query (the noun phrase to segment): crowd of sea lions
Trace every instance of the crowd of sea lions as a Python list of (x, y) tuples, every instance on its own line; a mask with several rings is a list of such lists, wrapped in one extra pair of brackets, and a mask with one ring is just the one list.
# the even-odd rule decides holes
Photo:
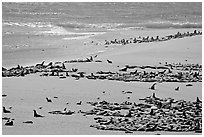
[(105, 40), (105, 42), (104, 42), (105, 44), (103, 45), (110, 45), (115, 44), (124, 45), (134, 43), (139, 43), (154, 42), (158, 42), (165, 41), (173, 39), (183, 38), (186, 37), (190, 37), (198, 35), (202, 35), (202, 32), (197, 30), (192, 31), (194, 32), (183, 32), (185, 33), (177, 32), (176, 34), (164, 36), (165, 37), (156, 36), (155, 38), (153, 37), (148, 36), (146, 37), (142, 37), (140, 36), (136, 38), (123, 39)]
[(182, 100), (175, 100), (172, 98), (157, 98), (154, 92), (153, 95), (142, 99), (145, 103), (138, 103), (126, 101), (122, 103), (111, 103), (106, 101), (94, 102), (87, 102), (94, 107), (92, 110), (84, 112), (83, 111), (84, 115), (92, 115), (97, 116), (93, 119), (97, 123), (89, 126), (101, 130), (109, 130), (124, 131), (127, 133), (132, 133), (135, 131), (166, 131), (181, 132), (185, 132), (194, 131), (199, 133), (202, 132), (202, 101), (198, 98), (193, 102)]
[[(127, 65), (116, 72), (107, 71), (99, 71), (95, 74), (92, 73), (86, 77), (89, 79), (104, 79), (121, 81), (128, 82), (132, 81), (147, 82), (202, 82), (202, 65), (196, 64), (186, 64), (176, 63), (178, 64), (172, 63), (166, 63), (166, 64), (158, 66), (159, 67), (151, 66), (131, 66)], [(129, 71), (128, 73), (128, 69), (132, 69), (135, 71)], [(144, 70), (147, 69), (149, 70)]]
[[(105, 100), (96, 99), (99, 101), (89, 101), (83, 104), (91, 105), (92, 110), (78, 110), (78, 112), (70, 110), (68, 110), (66, 106), (63, 110), (58, 110), (48, 111), (48, 114), (61, 115), (65, 115), (69, 116), (77, 114), (81, 114), (84, 116), (91, 116), (95, 120), (95, 124), (91, 124), (90, 126), (99, 130), (106, 130), (123, 131), (126, 133), (132, 133), (135, 131), (142, 131), (146, 132), (150, 131), (152, 132), (157, 131), (180, 132), (189, 132), (202, 133), (202, 101), (197, 97), (195, 101), (177, 100), (170, 98), (158, 98), (154, 92), (153, 94), (144, 98), (140, 98), (139, 101), (135, 102), (125, 101), (121, 103), (115, 102), (109, 102)], [(36, 109), (34, 109), (33, 114), (34, 119), (33, 120), (25, 120), (21, 122), (27, 124), (34, 124), (34, 122), (32, 121), (36, 118), (45, 118), (46, 116), (38, 113)], [(7, 121), (3, 124), (6, 126), (14, 126), (14, 119), (9, 117), (4, 117), (1, 119)], [(12, 114), (11, 107), (7, 108), (3, 106), (3, 114), (7, 113), (7, 116)], [(54, 103), (51, 99), (46, 97), (46, 102), (50, 103)], [(125, 94), (132, 94), (132, 91), (121, 91)], [(82, 105), (82, 101), (80, 101), (75, 104), (78, 105)], [(38, 108), (39, 110), (42, 109), (42, 106)]]
[[(185, 63), (187, 64), (177, 63), (169, 63), (165, 62), (164, 64), (160, 63), (156, 66), (144, 65), (140, 66), (126, 65), (122, 68), (119, 68), (118, 71), (113, 72), (109, 71), (98, 71), (94, 73), (87, 74), (87, 72), (77, 70), (79, 69), (77, 68), (72, 68), (68, 70), (65, 65), (65, 62), (58, 62), (54, 63), (50, 62), (49, 64), (45, 65), (43, 60), (43, 62), (34, 66), (28, 66), (24, 67), (19, 65), (16, 67), (9, 69), (2, 67), (2, 77), (13, 77), (11, 76), (17, 77), (35, 73), (40, 73), (40, 76), (56, 76), (60, 78), (64, 78), (71, 77), (75, 78), (77, 80), (81, 78), (94, 79), (94, 80), (98, 79), (105, 80), (103, 79), (129, 82), (133, 81), (146, 82), (202, 82), (202, 65), (198, 64), (193, 64)], [(87, 60), (94, 61), (92, 57), (91, 58), (87, 58)]]

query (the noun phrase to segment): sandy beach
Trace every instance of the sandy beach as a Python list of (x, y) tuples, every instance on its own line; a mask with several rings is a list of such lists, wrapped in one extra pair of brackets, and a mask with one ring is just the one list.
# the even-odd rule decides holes
[[(6, 121), (2, 121), (2, 135), (23, 134), (50, 134), (54, 135), (75, 134), (127, 134), (123, 131), (98, 130), (89, 126), (95, 124), (94, 115), (84, 115), (78, 111), (87, 111), (94, 108), (86, 103), (89, 101), (101, 101), (116, 102), (121, 103), (127, 101), (138, 103), (142, 101), (138, 99), (147, 97), (155, 93), (157, 97), (164, 98), (171, 98), (178, 100), (195, 101), (198, 96), (202, 100), (202, 82), (165, 82), (157, 83), (156, 90), (148, 89), (154, 82), (142, 82), (134, 81), (126, 82), (122, 81), (81, 78), (77, 80), (73, 77), (66, 77), (66, 78), (39, 76), (43, 73), (39, 73), (29, 74), (23, 77), (2, 77), (2, 95), (8, 95), (2, 98), (2, 105), (12, 112), (7, 114), (2, 113), (2, 117), (9, 117), (14, 119), (14, 126), (9, 127), (4, 125)], [(202, 35), (158, 42), (136, 44), (120, 45), (115, 44), (106, 46), (103, 44), (104, 40), (108, 40), (124, 38), (129, 38), (133, 36), (145, 36), (149, 35), (155, 37), (156, 35), (165, 36), (179, 32), (193, 32), (194, 29), (170, 29), (166, 30), (122, 30), (94, 36), (87, 39), (71, 40), (65, 40), (61, 38), (52, 42), (52, 38), (44, 42), (48, 44), (54, 45), (57, 50), (53, 50), (53, 46), (40, 46), (32, 50), (32, 46), (18, 49), (15, 52), (9, 49), (3, 48), (3, 68), (16, 67), (18, 63), (23, 66), (35, 65), (37, 63), (41, 63), (44, 59), (46, 65), (51, 61), (59, 61), (63, 62), (68, 60), (89, 58), (89, 56), (97, 55), (96, 59), (103, 62), (92, 62), (82, 63), (78, 62), (72, 63), (65, 63), (66, 69), (77, 68), (78, 70), (87, 74), (103, 71), (119, 72), (118, 69), (122, 68), (126, 65), (146, 65), (159, 66), (159, 63), (165, 64), (165, 62), (171, 63), (194, 64), (202, 64)], [(201, 134), (192, 132), (175, 132), (161, 131), (149, 132), (137, 131), (130, 134), (193, 134)], [(56, 110), (62, 110), (65, 108), (76, 112), (72, 115), (59, 115), (49, 114), (48, 112)], [(66, 50), (65, 45), (72, 47), (80, 53), (72, 56), (70, 51)], [(19, 57), (11, 63), (5, 54), (9, 54)], [(33, 109), (45, 117), (39, 118), (33, 117)], [(123, 94), (123, 91), (132, 91), (132, 94)], [(22, 123), (26, 121), (32, 121), (32, 124)], [(180, 91), (175, 91), (175, 87), (180, 87)], [(52, 102), (47, 102), (46, 97), (52, 100)], [(82, 101), (81, 105), (77, 105), (78, 101)], [(185, 86), (190, 83), (194, 86)], [(35, 38), (30, 38), (31, 40), (35, 41)], [(106, 61), (111, 59), (112, 63)], [(26, 51), (33, 51), (31, 54)], [(29, 54), (30, 57), (25, 59)]]
[(202, 135), (202, 2), (196, 2), (74, 2), (2, 2), (2, 127), (2, 135)]

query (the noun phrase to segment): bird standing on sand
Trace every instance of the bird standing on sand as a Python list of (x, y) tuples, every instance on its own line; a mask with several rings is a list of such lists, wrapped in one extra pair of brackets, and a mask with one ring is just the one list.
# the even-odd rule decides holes
[(46, 97), (47, 102), (52, 102), (52, 100)]
[(3, 113), (11, 113), (11, 111), (5, 109), (7, 108), (3, 107)]
[(148, 89), (155, 90), (155, 85), (158, 83), (155, 83)]
[(37, 114), (36, 110), (32, 110), (34, 111), (34, 117), (44, 117), (44, 116)]
[(107, 60), (108, 63), (112, 63), (112, 61), (111, 60)]

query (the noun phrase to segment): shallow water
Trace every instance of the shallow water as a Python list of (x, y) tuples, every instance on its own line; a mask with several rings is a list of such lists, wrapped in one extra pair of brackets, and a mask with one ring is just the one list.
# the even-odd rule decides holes
[(33, 28), (45, 34), (52, 34), (56, 35), (69, 34), (68, 31), (75, 31), (79, 30), (81, 31), (89, 29), (89, 30), (93, 31), (97, 29), (103, 30), (121, 28), (193, 28), (202, 28), (202, 3), (176, 3), (178, 2), (153, 3), (145, 2), (147, 3), (137, 2), (126, 2), (128, 3), (120, 2), (115, 3), (113, 2), (109, 3), (105, 2), (90, 3), (84, 3), (80, 2), (72, 3), (26, 3), (2, 3), (2, 14), (3, 26), (16, 26), (25, 28), (26, 27)]

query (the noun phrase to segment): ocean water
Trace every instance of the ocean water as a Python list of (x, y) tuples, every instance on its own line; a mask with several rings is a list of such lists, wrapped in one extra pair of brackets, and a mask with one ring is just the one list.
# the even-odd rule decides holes
[[(79, 34), (80, 35), (94, 35), (96, 31), (106, 32), (107, 31), (113, 31), (116, 29), (140, 29), (151, 28), (155, 29), (178, 28), (202, 28), (202, 2), (185, 3), (171, 2), (160, 3), (156, 2), (154, 3), (144, 2), (146, 3), (138, 2), (116, 2), (118, 3), (110, 2), (111, 3), (103, 2), (95, 2), (97, 3), (90, 2), (84, 3), (80, 2), (72, 3), (61, 3), (57, 2), (49, 3), (36, 3), (38, 2), (32, 3), (28, 2), (10, 3), (4, 2), (6, 3), (2, 3), (2, 15), (3, 35), (18, 33), (22, 34), (45, 35), (69, 35), (71, 36)], [(10, 29), (13, 27), (18, 29)], [(6, 31), (9, 27), (10, 31)]]

